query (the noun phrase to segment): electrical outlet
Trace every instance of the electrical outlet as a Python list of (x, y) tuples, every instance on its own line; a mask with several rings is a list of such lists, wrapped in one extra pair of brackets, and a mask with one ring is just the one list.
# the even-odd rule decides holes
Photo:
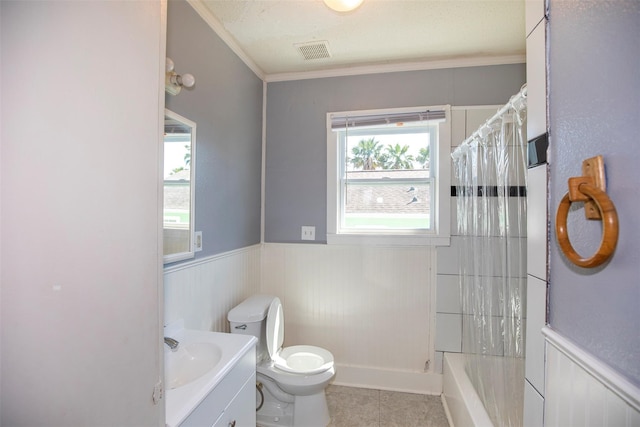
[(202, 231), (198, 231), (194, 233), (194, 252), (197, 252), (202, 250), (203, 243), (202, 240)]
[(302, 226), (301, 229), (301, 240), (315, 240), (315, 226)]

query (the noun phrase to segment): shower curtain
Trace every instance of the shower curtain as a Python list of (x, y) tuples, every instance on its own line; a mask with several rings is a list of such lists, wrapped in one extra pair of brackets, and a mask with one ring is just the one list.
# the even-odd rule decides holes
[(523, 426), (522, 414), (524, 386), (524, 349), (526, 278), (526, 87), (518, 94), (459, 147), (452, 154), (456, 181), (457, 234), (461, 236), (460, 261), (460, 281), (463, 317), (463, 349), (467, 373), (495, 426)]

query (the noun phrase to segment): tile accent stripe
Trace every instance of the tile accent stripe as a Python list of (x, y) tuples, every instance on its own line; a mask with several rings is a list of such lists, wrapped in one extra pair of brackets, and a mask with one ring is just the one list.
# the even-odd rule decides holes
[[(505, 191), (509, 198), (510, 197), (526, 197), (526, 186), (510, 186), (506, 187), (492, 186), (465, 187), (451, 186), (451, 197), (456, 197), (459, 195), (466, 195), (470, 192), (480, 197), (496, 197), (505, 195)], [(458, 193), (458, 188), (460, 188), (462, 192)]]

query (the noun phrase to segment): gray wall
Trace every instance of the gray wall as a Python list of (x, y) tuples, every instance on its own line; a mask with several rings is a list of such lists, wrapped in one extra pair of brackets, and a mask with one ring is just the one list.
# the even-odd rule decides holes
[[(551, 146), (551, 192), (550, 209), (553, 216), (561, 198), (567, 190), (567, 178), (580, 175), (582, 160), (599, 154), (604, 155), (609, 196), (616, 205), (620, 222), (620, 236), (616, 252), (608, 265), (589, 270), (573, 266), (559, 252), (554, 235), (551, 240), (550, 279), (550, 323), (552, 327), (616, 369), (636, 384), (640, 385), (640, 242), (639, 200), (637, 187), (640, 183), (640, 149), (637, 142), (640, 132), (640, 4), (637, 0), (593, 1), (552, 1), (550, 5), (549, 101)], [(582, 208), (570, 214), (569, 231), (573, 246), (586, 257), (592, 255), (601, 242), (601, 223), (596, 221), (586, 222)]]
[(316, 226), (316, 241), (326, 242), (326, 112), (445, 104), (458, 105), (494, 105), (506, 103), (513, 94), (517, 93), (525, 80), (525, 64), (461, 68), (330, 78), (269, 83), (267, 90), (266, 179), (265, 212), (265, 242), (300, 242), (300, 226), (307, 225)]
[(260, 243), (261, 166), (262, 148), (262, 82), (227, 46), (186, 2), (173, 0), (168, 2), (167, 56), (173, 59), (178, 73), (192, 73), (197, 80), (193, 89), (183, 89), (178, 96), (166, 95), (166, 108), (197, 122), (196, 175), (196, 230), (203, 231), (203, 251), (196, 253), (196, 259)]

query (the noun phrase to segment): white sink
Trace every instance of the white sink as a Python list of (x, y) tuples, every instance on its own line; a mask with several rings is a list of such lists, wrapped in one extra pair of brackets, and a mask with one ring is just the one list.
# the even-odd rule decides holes
[(209, 394), (226, 376), (249, 351), (253, 352), (251, 367), (255, 371), (255, 337), (244, 335), (184, 329), (184, 324), (181, 320), (165, 326), (164, 336), (175, 339), (179, 344), (176, 351), (172, 351), (165, 345), (164, 358), (166, 426), (177, 427), (198, 407)]
[(223, 352), (217, 344), (209, 342), (193, 342), (185, 345), (180, 345), (176, 351), (169, 352), (165, 360), (165, 380), (167, 389), (174, 389), (189, 383), (199, 378), (214, 368), (220, 360)]

